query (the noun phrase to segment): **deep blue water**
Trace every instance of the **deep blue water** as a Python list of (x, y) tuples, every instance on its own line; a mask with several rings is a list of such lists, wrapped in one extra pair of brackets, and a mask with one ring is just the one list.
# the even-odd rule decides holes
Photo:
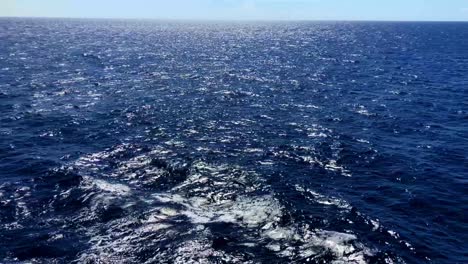
[(204, 23), (145, 21), (14, 19), (2, 18), (0, 27), (0, 263), (15, 263), (257, 263), (468, 263), (468, 161), (468, 23), (311, 23)]

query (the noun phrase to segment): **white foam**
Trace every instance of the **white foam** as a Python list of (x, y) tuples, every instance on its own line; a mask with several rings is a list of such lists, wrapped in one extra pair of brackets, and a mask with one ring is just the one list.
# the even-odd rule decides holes
[(267, 115), (262, 115), (259, 117), (265, 118), (263, 119), (274, 120), (274, 118)]
[(324, 168), (330, 171), (336, 172), (340, 172), (341, 174), (342, 175), (348, 177), (352, 177), (351, 173), (342, 166), (337, 164), (337, 161), (333, 159), (330, 160), (329, 159)]
[[(154, 193), (140, 197), (133, 192), (131, 186), (134, 176), (127, 172), (137, 169), (151, 174), (151, 155), (169, 155), (162, 148), (121, 162), (109, 176), (119, 176), (124, 183), (86, 177), (79, 187), (90, 190), (89, 196), (92, 200), (91, 207), (111, 205), (117, 198), (121, 202), (144, 202), (149, 209), (141, 214), (145, 216), (137, 219), (130, 216), (113, 220), (108, 225), (84, 230), (93, 238), (89, 241), (92, 247), (81, 255), (79, 260), (83, 262), (90, 260), (110, 260), (118, 262), (136, 262), (131, 254), (147, 239), (174, 237), (173, 251), (154, 252), (155, 256), (147, 262), (169, 260), (174, 263), (211, 263), (213, 257), (236, 263), (246, 263), (245, 259), (213, 248), (209, 227), (211, 223), (231, 223), (240, 228), (236, 243), (249, 247), (263, 246), (278, 256), (292, 260), (313, 257), (325, 250), (331, 252), (336, 259), (335, 263), (365, 263), (365, 256), (370, 254), (368, 249), (358, 243), (356, 235), (324, 230), (313, 229), (307, 225), (279, 224), (285, 209), (272, 193), (257, 195), (256, 190), (269, 190), (267, 186), (252, 172), (244, 171), (238, 167), (223, 165), (213, 165), (201, 162), (193, 163), (188, 176), (183, 182), (166, 191)], [(347, 202), (337, 198), (325, 196), (311, 190), (296, 186), (297, 191), (308, 193), (311, 200), (320, 204), (346, 209), (351, 208)], [(77, 162), (78, 166), (90, 169), (99, 169), (95, 162), (125, 150), (128, 146), (123, 146), (119, 149), (99, 153), (84, 157)], [(133, 232), (126, 232), (128, 226), (132, 226)], [(190, 240), (185, 239), (183, 234), (190, 234)], [(180, 226), (187, 226), (185, 230), (180, 230)]]
[[(295, 189), (300, 192), (303, 193), (307, 193), (311, 195), (312, 195), (312, 197), (311, 201), (321, 204), (326, 205), (332, 205), (342, 209), (348, 210), (351, 209), (351, 205), (347, 202), (344, 200), (334, 197), (328, 197), (312, 190), (307, 188), (304, 188), (298, 185), (295, 185)], [(306, 197), (309, 199), (311, 198)]]
[(131, 188), (123, 184), (115, 183), (111, 183), (104, 180), (97, 179), (93, 179), (88, 177), (84, 179), (90, 184), (90, 187), (95, 187), (103, 191), (115, 194), (121, 196), (129, 196), (131, 193)]
[(214, 204), (204, 197), (197, 197), (185, 198), (179, 195), (163, 194), (156, 194), (152, 197), (161, 202), (168, 203), (175, 203), (184, 205), (184, 210), (178, 212), (192, 220), (192, 223), (199, 224), (203, 224), (217, 222), (235, 223), (247, 227), (254, 227), (269, 221), (274, 221), (281, 215), (281, 207), (269, 196), (251, 198), (241, 197), (233, 201), (223, 201), (222, 203)]
[[(203, 197), (185, 198), (179, 195), (163, 195), (159, 194), (154, 197), (161, 202), (177, 203), (185, 208), (177, 213), (187, 216), (194, 224), (206, 224), (212, 222), (221, 222), (234, 223), (240, 226), (251, 228), (258, 228), (258, 235), (264, 239), (271, 240), (265, 247), (283, 257), (287, 256), (291, 257), (295, 254), (299, 254), (303, 258), (312, 256), (317, 254), (317, 248), (324, 248), (333, 253), (338, 260), (333, 263), (344, 263), (352, 261), (355, 263), (365, 263), (365, 256), (370, 254), (370, 251), (352, 242), (358, 239), (354, 234), (341, 233), (332, 231), (320, 230), (310, 230), (308, 226), (298, 227), (293, 226), (279, 227), (275, 224), (280, 220), (282, 207), (272, 196), (248, 197), (241, 197), (233, 201), (225, 201), (220, 204), (213, 204)], [(332, 204), (343, 206), (343, 202), (336, 200), (330, 199)], [(311, 192), (316, 196), (323, 197), (316, 193)]]
[(359, 105), (357, 109), (355, 111), (356, 113), (366, 116), (372, 116), (376, 114), (374, 114), (369, 112), (365, 107), (366, 106), (360, 105)]
[(263, 150), (259, 148), (248, 148), (244, 149), (244, 152), (249, 153), (256, 153), (263, 152)]
[(270, 166), (275, 164), (274, 162), (270, 160), (265, 160), (267, 161), (259, 161), (257, 162), (261, 165), (267, 166)]

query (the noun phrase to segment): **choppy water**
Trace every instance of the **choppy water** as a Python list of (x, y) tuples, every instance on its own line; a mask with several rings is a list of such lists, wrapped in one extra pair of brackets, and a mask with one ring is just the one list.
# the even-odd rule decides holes
[(69, 263), (366, 263), (468, 263), (467, 183), (468, 115), (468, 23), (203, 23), (143, 21), (0, 19), (0, 262)]

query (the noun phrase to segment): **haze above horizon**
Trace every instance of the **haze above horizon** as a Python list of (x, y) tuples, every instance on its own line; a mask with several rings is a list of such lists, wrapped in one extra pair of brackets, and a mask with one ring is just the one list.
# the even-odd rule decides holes
[(359, 0), (350, 1), (346, 0), (170, 0), (102, 0), (98, 1), (88, 0), (44, 0), (40, 1), (34, 0), (1, 0), (0, 5), (0, 17), (60, 17), (83, 18), (125, 18), (148, 19), (178, 19), (201, 20), (347, 20), (422, 21), (468, 21), (468, 0), (453, 0), (449, 1), (437, 0), (414, 0), (410, 1), (396, 0), (391, 1)]

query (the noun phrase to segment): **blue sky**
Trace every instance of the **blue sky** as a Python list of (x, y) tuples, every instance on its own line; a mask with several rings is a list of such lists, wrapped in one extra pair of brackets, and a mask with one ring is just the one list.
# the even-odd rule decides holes
[(448, 20), (459, 20), (468, 21), (468, 0), (0, 0), (0, 16), (68, 17), (117, 18), (150, 18), (161, 19), (246, 20)]

